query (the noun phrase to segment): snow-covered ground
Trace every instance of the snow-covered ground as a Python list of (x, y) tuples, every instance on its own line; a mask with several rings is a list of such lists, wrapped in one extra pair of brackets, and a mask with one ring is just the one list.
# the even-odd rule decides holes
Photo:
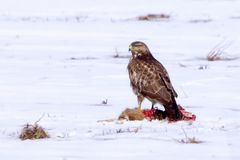
[[(240, 160), (240, 59), (228, 61), (218, 61), (210, 62), (205, 59), (207, 54), (215, 47), (224, 49), (224, 56), (240, 57), (240, 0), (234, 0), (115, 0), (93, 0), (89, 1), (75, 0), (11, 0), (5, 1), (1, 0), (0, 13), (0, 158), (6, 160), (30, 160), (34, 159), (45, 160), (74, 160), (85, 159), (89, 160), (102, 159), (150, 159), (219, 160)], [(197, 115), (197, 120), (193, 123), (181, 121), (176, 123), (169, 123), (165, 121), (104, 122), (98, 123), (97, 120), (116, 118), (127, 107), (136, 107), (137, 103), (136, 98), (130, 89), (127, 68), (128, 58), (113, 58), (117, 53), (122, 56), (129, 56), (128, 45), (134, 40), (140, 40), (146, 43), (156, 58), (164, 64), (170, 75), (174, 87), (178, 93), (177, 101), (189, 111)], [(31, 140), (21, 141), (18, 136), (24, 124), (36, 122), (42, 116), (40, 123), (49, 133), (52, 138), (41, 140)], [(171, 19), (162, 21), (137, 21), (136, 17), (150, 13), (161, 14), (169, 14)], [(186, 136), (203, 142), (198, 144), (185, 144)], [(150, 103), (145, 99), (144, 108), (150, 108)], [(107, 99), (107, 106), (101, 103)]]

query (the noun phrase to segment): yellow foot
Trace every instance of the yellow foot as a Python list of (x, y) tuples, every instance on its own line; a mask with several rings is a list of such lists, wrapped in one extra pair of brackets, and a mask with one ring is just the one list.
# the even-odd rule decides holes
[(141, 110), (141, 106), (138, 106), (137, 109), (140, 110)]

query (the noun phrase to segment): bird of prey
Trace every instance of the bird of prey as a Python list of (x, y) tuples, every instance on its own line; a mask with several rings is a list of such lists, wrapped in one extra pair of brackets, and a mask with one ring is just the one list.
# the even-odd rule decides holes
[(178, 96), (172, 85), (167, 71), (161, 63), (154, 58), (146, 44), (145, 43), (138, 41), (130, 43), (129, 50), (132, 54), (132, 57), (131, 57), (127, 68), (129, 73), (130, 83), (134, 93), (136, 94), (138, 101), (138, 106), (141, 110), (141, 104), (145, 97), (152, 102), (152, 109), (156, 103), (158, 103), (164, 106), (167, 117), (173, 119), (180, 119), (181, 117), (175, 98)]

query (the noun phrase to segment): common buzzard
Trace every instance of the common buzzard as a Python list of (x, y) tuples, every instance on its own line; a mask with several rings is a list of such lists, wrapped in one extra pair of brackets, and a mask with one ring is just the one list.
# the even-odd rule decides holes
[(174, 98), (178, 96), (172, 85), (167, 71), (162, 64), (155, 59), (148, 48), (147, 45), (139, 41), (137, 41), (130, 44), (129, 49), (132, 53), (132, 57), (131, 57), (127, 68), (129, 73), (130, 83), (134, 93), (137, 95), (139, 109), (141, 109), (141, 104), (145, 97), (152, 102), (152, 109), (156, 103), (160, 103), (164, 106), (167, 117), (174, 119), (180, 119), (181, 117), (178, 107)]

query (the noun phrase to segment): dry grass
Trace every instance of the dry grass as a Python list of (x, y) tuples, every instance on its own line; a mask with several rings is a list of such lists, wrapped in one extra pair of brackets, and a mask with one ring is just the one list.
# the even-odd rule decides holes
[(225, 49), (231, 45), (231, 43), (227, 44), (220, 44), (222, 43), (219, 44), (212, 49), (207, 55), (206, 59), (209, 61), (228, 61), (238, 59), (238, 57), (233, 57), (229, 55), (228, 56), (225, 52)]
[(229, 61), (238, 59), (238, 57), (233, 57), (225, 54), (225, 56), (223, 51), (219, 49), (220, 50), (216, 49), (218, 50), (214, 50), (210, 51), (206, 58), (208, 61)]
[(188, 66), (184, 64), (180, 63), (179, 62), (179, 66), (183, 68), (187, 68)]
[(185, 144), (199, 144), (204, 142), (199, 140), (198, 140), (194, 137), (188, 137), (184, 129), (182, 127), (183, 132), (185, 136), (185, 139), (177, 140), (177, 142)]
[(140, 127), (131, 127), (133, 128), (121, 129), (121, 128), (116, 130), (117, 135), (118, 134), (121, 133), (138, 133), (140, 129), (141, 130), (143, 128)]
[(211, 19), (194, 19), (189, 21), (191, 23), (208, 23), (214, 21)]
[(25, 125), (22, 130), (20, 136), (19, 134), (19, 138), (22, 140), (24, 140), (31, 139), (29, 140), (39, 139), (48, 138), (50, 137), (48, 133), (40, 126), (36, 123), (34, 125), (28, 124)]
[(113, 135), (125, 133), (137, 133), (143, 128), (140, 126), (138, 127), (131, 127), (123, 128), (115, 129), (103, 130), (101, 134), (99, 135), (102, 136)]
[(196, 144), (203, 143), (203, 141), (198, 140), (194, 137), (191, 138), (187, 137), (189, 138), (185, 139), (178, 140), (179, 143), (188, 144)]
[(200, 65), (202, 66), (198, 66), (200, 67), (197, 69), (202, 70), (208, 69), (208, 65)]
[(95, 57), (83, 57), (75, 58), (77, 57), (72, 57), (68, 60), (94, 60), (98, 58)]
[(28, 139), (33, 140), (37, 139), (50, 138), (49, 134), (40, 126), (39, 127), (38, 122), (43, 118), (45, 114), (43, 114), (33, 125), (31, 124), (26, 124), (21, 131), (21, 132), (19, 136), (20, 139), (22, 140), (26, 140)]
[(221, 55), (223, 54), (221, 50), (213, 50), (209, 52), (207, 56), (207, 60), (210, 61), (214, 61), (223, 60), (223, 57)]
[(108, 99), (104, 99), (106, 100), (103, 100), (101, 104), (106, 105), (108, 104)]
[(99, 103), (95, 104), (89, 104), (92, 106), (111, 106), (111, 103), (110, 105), (108, 99), (105, 99), (103, 100)]
[(99, 123), (112, 122), (116, 121), (118, 119), (114, 118), (110, 118), (112, 119), (99, 120), (97, 122)]
[(119, 50), (118, 52), (117, 48), (115, 48), (115, 54), (111, 57), (115, 58), (119, 58), (126, 59), (124, 58), (128, 59), (132, 56), (128, 55), (120, 55)]
[(141, 16), (140, 15), (137, 19), (141, 21), (153, 21), (156, 20), (154, 21), (161, 20), (168, 20), (170, 17), (170, 15), (164, 14), (146, 14), (148, 15)]

